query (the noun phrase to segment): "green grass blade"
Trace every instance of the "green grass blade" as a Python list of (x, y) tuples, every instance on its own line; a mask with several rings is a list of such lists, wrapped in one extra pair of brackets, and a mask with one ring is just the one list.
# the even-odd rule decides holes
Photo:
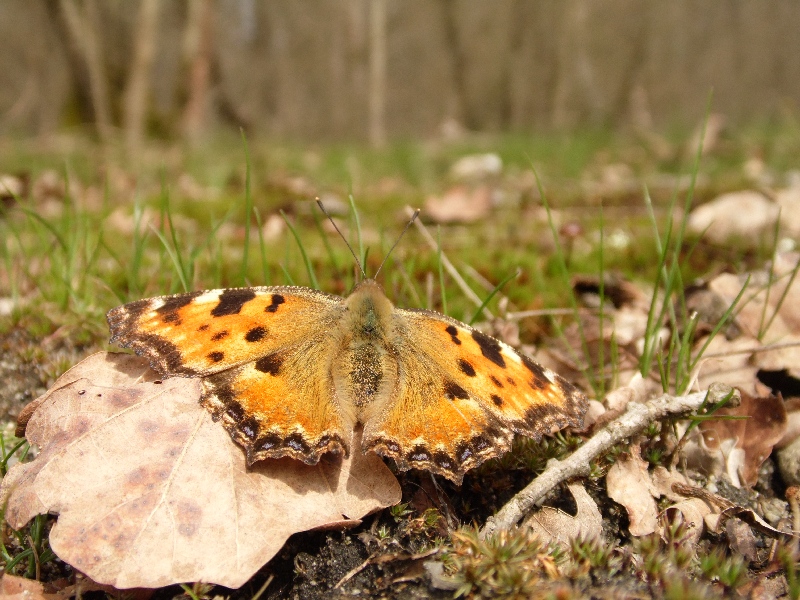
[(520, 271), (518, 268), (515, 272), (507, 276), (498, 284), (494, 288), (484, 300), (468, 323), (469, 325), (473, 325), (473, 324), (481, 314), (484, 309), (493, 298), (506, 284), (520, 275)]
[(179, 255), (171, 246), (169, 242), (162, 233), (153, 227), (152, 230), (161, 242), (162, 246), (167, 253), (179, 278), (182, 287), (184, 292), (189, 292), (190, 288), (183, 269), (183, 265)]
[(266, 245), (264, 237), (263, 226), (260, 211), (255, 207), (254, 212), (258, 229), (259, 251), (261, 260), (262, 276), (262, 285), (271, 285), (271, 275), (269, 267), (269, 263), (267, 258)]
[[(311, 284), (314, 289), (319, 289), (319, 284), (314, 271), (313, 266), (307, 254), (301, 239), (296, 229), (282, 209), (280, 213), (294, 237), (299, 248), (308, 273)], [(287, 272), (284, 267), (284, 271), (288, 276), (288, 270)]]
[(251, 163), (246, 136), (242, 128), (241, 133), (242, 142), (244, 150), (246, 163), (245, 188), (245, 235), (241, 271), (239, 277), (239, 285), (243, 286), (247, 285), (247, 279), (250, 245), (250, 235), (252, 212), (253, 207), (251, 189)]
[(362, 234), (359, 214), (352, 194), (349, 194), (348, 198), (354, 221), (357, 235), (358, 249), (358, 255), (365, 273), (367, 268), (366, 259), (367, 259), (363, 244)]
[[(448, 314), (446, 293), (444, 275), (444, 267), (442, 257), (441, 234), (441, 229), (439, 225), (437, 225), (437, 253), (438, 271), (440, 291), (440, 295), (443, 314)], [(485, 306), (485, 302), (481, 307), (481, 310)]]

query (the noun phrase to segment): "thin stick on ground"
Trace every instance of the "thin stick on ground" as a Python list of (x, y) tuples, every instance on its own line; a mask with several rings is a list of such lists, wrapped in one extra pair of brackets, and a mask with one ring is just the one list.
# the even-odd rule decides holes
[(629, 404), (625, 413), (602, 429), (571, 455), (563, 461), (551, 460), (544, 472), (517, 494), (495, 515), (489, 518), (481, 531), (482, 538), (503, 530), (511, 529), (538, 502), (554, 487), (572, 477), (588, 475), (591, 462), (616, 444), (643, 431), (650, 423), (666, 416), (675, 416), (699, 409), (708, 395), (706, 391), (681, 396), (671, 396), (667, 394), (643, 404), (633, 402)]

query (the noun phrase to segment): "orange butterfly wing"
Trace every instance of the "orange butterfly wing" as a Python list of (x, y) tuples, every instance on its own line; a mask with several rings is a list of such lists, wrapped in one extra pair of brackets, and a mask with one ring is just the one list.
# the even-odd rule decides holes
[(324, 342), (326, 334), (339, 321), (343, 308), (341, 298), (301, 287), (252, 287), (198, 292), (140, 300), (112, 309), (107, 316), (112, 335), (111, 340), (149, 359), (154, 369), (164, 376), (202, 376), (204, 392), (201, 401), (226, 428), (234, 439), (246, 448), (249, 463), (268, 457), (290, 456), (313, 465), (327, 451), (346, 451), (350, 431), (345, 427), (339, 407), (333, 399), (330, 368), (332, 347)]
[(544, 434), (569, 426), (581, 427), (587, 403), (582, 393), (559, 376), (517, 352), (507, 345), (459, 322), (434, 312), (396, 309), (395, 321), (398, 364), (398, 380), (390, 401), (365, 426), (364, 447), (393, 458), (401, 469), (422, 468), (438, 473), (460, 483), (464, 472), (510, 449), (513, 434), (517, 433), (538, 439)]

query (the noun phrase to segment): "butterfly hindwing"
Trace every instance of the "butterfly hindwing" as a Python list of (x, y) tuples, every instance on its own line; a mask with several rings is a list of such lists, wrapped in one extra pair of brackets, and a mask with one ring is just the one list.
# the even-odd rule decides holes
[(395, 398), (375, 421), (365, 426), (365, 442), (368, 447), (395, 459), (401, 468), (419, 467), (439, 473), (459, 482), (465, 471), (510, 449), (513, 433), (519, 433), (536, 438), (566, 426), (580, 426), (586, 405), (584, 396), (575, 388), (557, 375), (518, 353), (509, 346), (459, 322), (434, 312), (398, 309), (396, 322), (402, 346), (397, 352), (400, 373)]

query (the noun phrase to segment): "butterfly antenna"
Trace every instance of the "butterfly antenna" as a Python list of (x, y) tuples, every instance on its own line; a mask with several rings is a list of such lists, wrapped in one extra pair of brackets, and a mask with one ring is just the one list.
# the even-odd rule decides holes
[(414, 222), (420, 213), (420, 209), (416, 209), (414, 213), (408, 222), (398, 238), (384, 258), (378, 269), (372, 279), (376, 279), (379, 273), (387, 260), (402, 238), (409, 228)]
[(361, 262), (346, 238), (339, 229), (331, 215), (326, 210), (320, 199), (315, 199), (320, 209), (332, 224), (334, 228), (343, 240), (347, 247), (350, 251), (364, 279), (368, 279)]

